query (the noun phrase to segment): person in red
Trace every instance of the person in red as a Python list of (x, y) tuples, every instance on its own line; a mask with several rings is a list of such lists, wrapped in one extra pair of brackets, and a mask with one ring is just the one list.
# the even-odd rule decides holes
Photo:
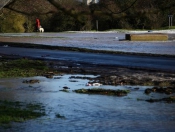
[(40, 27), (40, 21), (37, 17), (36, 22), (36, 31), (38, 31)]

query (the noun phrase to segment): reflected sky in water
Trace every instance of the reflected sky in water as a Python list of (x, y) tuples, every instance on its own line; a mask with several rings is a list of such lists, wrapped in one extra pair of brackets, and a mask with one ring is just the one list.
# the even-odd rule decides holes
[[(58, 132), (73, 131), (79, 132), (102, 131), (106, 131), (113, 132), (120, 131), (124, 132), (135, 131), (141, 131), (168, 132), (174, 131), (175, 127), (175, 104), (169, 104), (161, 102), (157, 103), (149, 103), (145, 101), (138, 101), (137, 99), (161, 98), (168, 96), (163, 94), (155, 94), (145, 95), (144, 92), (146, 86), (113, 86), (103, 85), (99, 88), (122, 89), (126, 89), (131, 91), (127, 96), (121, 97), (98, 95), (78, 94), (73, 92), (72, 90), (82, 88), (93, 88), (85, 85), (90, 80), (84, 79), (72, 79), (68, 78), (73, 75), (65, 75), (61, 76), (58, 76), (54, 76), (58, 79), (50, 79), (43, 77), (22, 78), (6, 79), (0, 79), (0, 99), (4, 99), (14, 101), (37, 102), (42, 103), (46, 108), (47, 116), (33, 120), (30, 120), (23, 123), (13, 123), (11, 128), (7, 129), (0, 127), (0, 131), (7, 132), (11, 131), (24, 132), (39, 132), (37, 131), (51, 132), (60, 131)], [(27, 84), (23, 83), (22, 84), (23, 80), (29, 80), (32, 79), (36, 79), (40, 80), (40, 83), (31, 84)], [(70, 88), (68, 93), (60, 91), (65, 86)], [(74, 75), (72, 76), (90, 77), (94, 78), (96, 76), (88, 75)], [(65, 117), (65, 119), (58, 118), (54, 115), (59, 114)], [(137, 90), (134, 88), (140, 88)]]

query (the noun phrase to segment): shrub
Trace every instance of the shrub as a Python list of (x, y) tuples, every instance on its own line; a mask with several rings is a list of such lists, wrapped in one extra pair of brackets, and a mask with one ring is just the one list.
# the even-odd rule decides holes
[(25, 32), (24, 23), (26, 23), (27, 19), (27, 17), (25, 17), (25, 16), (18, 13), (13, 12), (8, 10), (7, 9), (4, 13), (4, 14), (3, 18), (0, 19), (0, 23), (1, 27), (0, 28), (0, 32), (4, 32), (2, 33), (7, 32), (5, 33), (10, 32), (8, 33), (17, 32)]

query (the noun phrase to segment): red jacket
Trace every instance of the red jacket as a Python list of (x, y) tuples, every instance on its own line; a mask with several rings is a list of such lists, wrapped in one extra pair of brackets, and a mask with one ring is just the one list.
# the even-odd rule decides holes
[(39, 29), (40, 25), (40, 20), (38, 19), (36, 19), (36, 27), (38, 27)]

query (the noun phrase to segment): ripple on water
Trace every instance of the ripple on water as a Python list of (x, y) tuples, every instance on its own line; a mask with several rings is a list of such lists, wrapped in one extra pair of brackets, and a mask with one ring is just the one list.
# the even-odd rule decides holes
[[(8, 131), (18, 131), (22, 132), (37, 131), (83, 131), (87, 132), (92, 131), (123, 131), (127, 132), (132, 131), (173, 131), (175, 128), (175, 104), (169, 104), (160, 102), (158, 103), (149, 103), (145, 101), (139, 101), (136, 99), (140, 98), (142, 99), (154, 97), (161, 97), (163, 94), (152, 95), (154, 94), (146, 95), (144, 93), (144, 89), (148, 87), (135, 86), (108, 86), (102, 85), (103, 88), (118, 89), (128, 89), (132, 91), (126, 96), (120, 97), (99, 95), (77, 94), (71, 90), (82, 88), (91, 88), (84, 85), (90, 80), (84, 79), (73, 79), (74, 81), (70, 81), (70, 75), (64, 75), (59, 77), (58, 79), (50, 79), (42, 77), (24, 78), (26, 79), (36, 79), (40, 80), (40, 83), (32, 84), (26, 84), (21, 82), (25, 79), (23, 78), (9, 79), (1, 79), (0, 82), (0, 98), (8, 100), (15, 100), (29, 102), (38, 102), (42, 103), (46, 106), (46, 110), (47, 116), (25, 122), (26, 123), (13, 123), (9, 129), (5, 129), (0, 127), (1, 130)], [(65, 92), (59, 91), (59, 90), (66, 86), (70, 88), (70, 92)], [(66, 118), (56, 118), (56, 114), (60, 114)], [(137, 91), (135, 87), (140, 87)], [(74, 75), (77, 76), (86, 76), (84, 75)], [(96, 77), (90, 75), (87, 77)]]

